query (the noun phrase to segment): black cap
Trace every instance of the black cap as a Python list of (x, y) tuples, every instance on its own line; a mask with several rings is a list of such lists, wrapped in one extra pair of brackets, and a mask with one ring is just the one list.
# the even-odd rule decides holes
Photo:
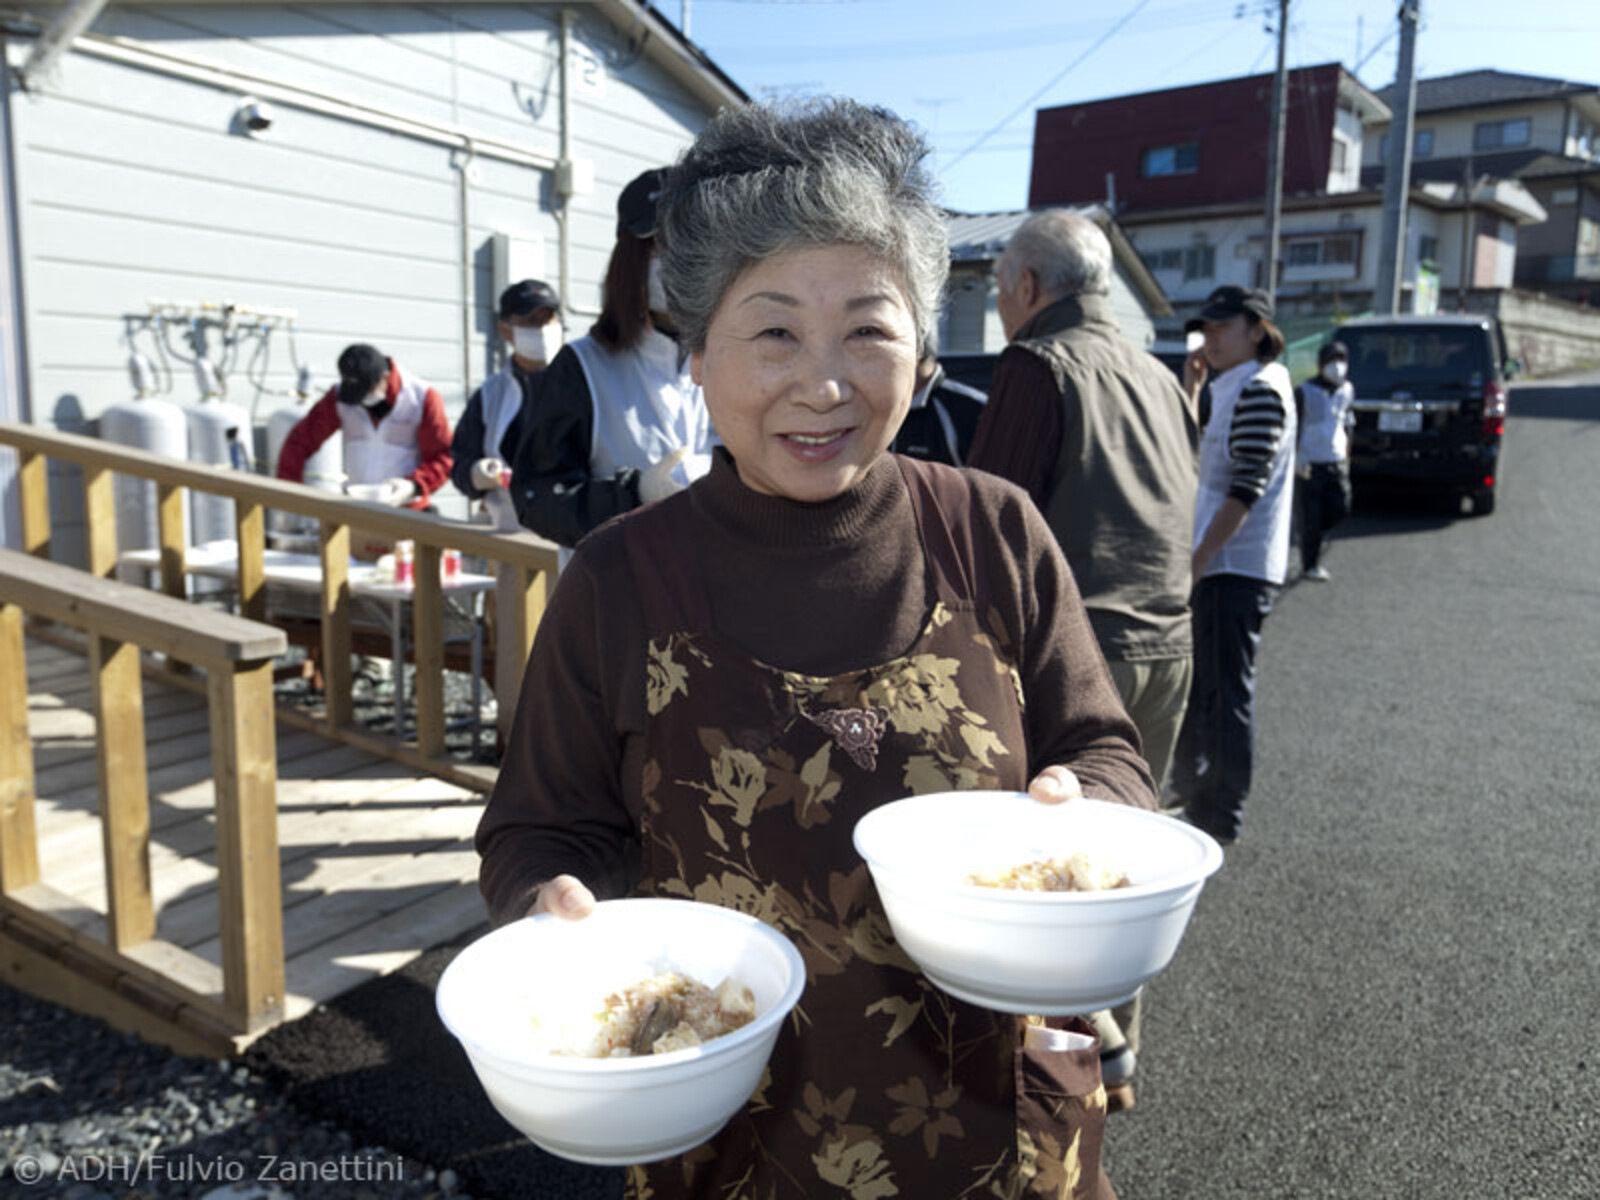
[(665, 168), (656, 168), (644, 172), (625, 187), (618, 199), (618, 234), (628, 233), (638, 238), (649, 238), (655, 235), (657, 219), (656, 203), (663, 189), (667, 172)]
[(503, 320), (529, 315), (542, 309), (559, 310), (560, 306), (559, 296), (553, 287), (541, 280), (525, 279), (512, 284), (501, 293), (498, 304), (498, 317)]
[(1320, 347), (1318, 354), (1318, 366), (1324, 365), (1333, 360), (1349, 361), (1349, 352), (1347, 347), (1342, 341), (1333, 340)]
[(1186, 321), (1184, 327), (1186, 333), (1201, 329), (1206, 321), (1223, 321), (1242, 314), (1251, 314), (1260, 319), (1270, 319), (1273, 315), (1272, 301), (1264, 290), (1228, 284), (1214, 289), (1197, 315)]
[(344, 403), (360, 404), (389, 373), (388, 359), (372, 345), (358, 343), (348, 347), (340, 354), (337, 364), (341, 380), (339, 387), (339, 399)]

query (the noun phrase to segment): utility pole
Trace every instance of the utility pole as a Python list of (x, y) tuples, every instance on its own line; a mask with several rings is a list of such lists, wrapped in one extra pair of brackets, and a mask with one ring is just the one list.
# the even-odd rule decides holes
[(1285, 143), (1285, 118), (1287, 83), (1286, 49), (1290, 0), (1278, 0), (1276, 77), (1274, 84), (1270, 123), (1268, 176), (1266, 201), (1265, 274), (1264, 286), (1269, 298), (1274, 298), (1278, 281), (1279, 233), (1283, 184), (1283, 167)]
[(1374, 310), (1381, 315), (1390, 315), (1398, 311), (1405, 252), (1405, 224), (1412, 154), (1412, 131), (1416, 91), (1415, 68), (1415, 39), (1420, 16), (1420, 0), (1402, 0), (1398, 15), (1400, 40), (1393, 109), (1384, 177), (1384, 195), (1377, 278), (1374, 296)]
[(691, 15), (691, 0), (681, 0), (680, 31), (687, 40), (691, 35), (690, 29)]

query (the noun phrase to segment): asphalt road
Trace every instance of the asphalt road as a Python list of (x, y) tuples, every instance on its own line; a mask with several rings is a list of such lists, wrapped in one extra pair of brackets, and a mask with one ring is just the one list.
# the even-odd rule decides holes
[(1258, 775), (1241, 840), (1204, 893), (1174, 965), (1151, 986), (1135, 1111), (1111, 1119), (1106, 1162), (1123, 1200), (1361, 1197), (1548, 1200), (1600, 1198), (1600, 372), (1579, 380), (1514, 388), (1496, 514), (1476, 519), (1411, 505), (1360, 506), (1324, 558), (1334, 581), (1291, 585), (1266, 624), (1260, 662)]
[[(1266, 626), (1262, 653), (1260, 771), (1241, 840), (1205, 891), (1174, 965), (1151, 986), (1136, 1110), (1111, 1118), (1106, 1159), (1122, 1200), (1511, 1200), (1596, 1200), (1600, 1186), (1600, 372), (1580, 386), (1522, 386), (1513, 395), (1498, 512), (1481, 519), (1414, 506), (1357, 511), (1325, 557), (1334, 582), (1289, 587)], [(517, 1137), (489, 1108), (464, 1059), (434, 1017), (432, 987), (454, 951), (444, 947), (260, 1040), (247, 1061), (310, 1113), (459, 1175), (468, 1194), (505, 1200), (616, 1200), (619, 1174), (559, 1162)]]

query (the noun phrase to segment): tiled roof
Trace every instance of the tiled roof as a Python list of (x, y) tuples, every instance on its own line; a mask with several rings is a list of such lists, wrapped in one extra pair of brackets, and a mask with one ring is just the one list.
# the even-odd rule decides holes
[[(1467, 107), (1484, 106), (1530, 100), (1553, 99), (1575, 94), (1600, 93), (1600, 85), (1484, 69), (1417, 81), (1416, 111), (1420, 113)], [(1392, 85), (1377, 94), (1392, 108), (1396, 103), (1396, 88)]]

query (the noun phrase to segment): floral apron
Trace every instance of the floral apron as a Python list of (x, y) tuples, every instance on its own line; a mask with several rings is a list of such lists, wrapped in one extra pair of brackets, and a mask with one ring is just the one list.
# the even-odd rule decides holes
[(1096, 1050), (1039, 1053), (1021, 1048), (1021, 1019), (960, 1002), (930, 985), (893, 939), (881, 903), (850, 838), (856, 820), (877, 805), (917, 792), (978, 788), (1025, 789), (1028, 779), (1020, 681), (999, 620), (981, 620), (967, 485), (962, 476), (898, 458), (909, 488), (937, 601), (919, 638), (906, 654), (880, 665), (828, 679), (783, 671), (754, 660), (712, 629), (709, 599), (694, 568), (690, 505), (668, 503), (625, 524), (650, 634), (642, 821), (644, 893), (717, 903), (758, 917), (791, 937), (807, 964), (807, 988), (782, 1031), (758, 1092), (713, 1141), (675, 1159), (629, 1169), (628, 1192), (636, 1200), (699, 1197), (784, 1200), (974, 1197), (1102, 1197), (1099, 1157), (1104, 1107)]

